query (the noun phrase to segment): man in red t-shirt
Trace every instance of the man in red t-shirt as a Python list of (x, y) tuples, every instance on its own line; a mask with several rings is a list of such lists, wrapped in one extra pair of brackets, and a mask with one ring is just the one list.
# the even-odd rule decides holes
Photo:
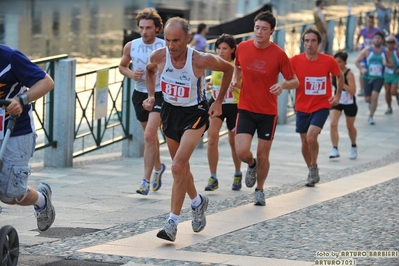
[[(269, 155), (276, 126), (278, 114), (277, 101), (277, 96), (280, 95), (283, 89), (292, 89), (298, 87), (298, 81), (290, 64), (289, 59), (283, 50), (270, 41), (270, 37), (273, 33), (276, 24), (276, 20), (272, 13), (266, 11), (258, 14), (254, 20), (254, 38), (250, 40), (242, 42), (238, 45), (236, 55), (235, 68), (231, 85), (234, 89), (242, 76), (240, 98), (238, 104), (238, 115), (236, 123), (236, 135), (235, 140), (236, 152), (240, 160), (248, 164), (245, 180), (247, 187), (253, 187), (257, 181), (257, 184), (254, 195), (254, 205), (265, 206), (265, 197), (263, 192), (263, 188), (269, 169)], [(257, 159), (254, 158), (250, 148), (256, 130), (258, 136)], [(281, 71), (284, 77), (284, 81), (278, 84), (278, 76)]]
[[(302, 144), (302, 154), (309, 169), (308, 180), (307, 186), (312, 187), (320, 180), (317, 161), (319, 146), (317, 138), (323, 127), (328, 117), (331, 105), (338, 105), (344, 82), (344, 78), (338, 64), (332, 56), (324, 54), (318, 52), (318, 48), (322, 39), (320, 32), (314, 27), (305, 30), (302, 38), (305, 48), (305, 52), (291, 58), (291, 63), (300, 83), (296, 93), (296, 132), (300, 133)], [(333, 96), (330, 75), (337, 77), (337, 90), (335, 96)]]

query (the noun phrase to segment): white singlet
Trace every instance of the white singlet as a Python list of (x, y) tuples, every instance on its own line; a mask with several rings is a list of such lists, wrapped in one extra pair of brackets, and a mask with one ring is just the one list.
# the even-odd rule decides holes
[(206, 100), (205, 83), (205, 74), (199, 78), (196, 78), (193, 71), (192, 60), (193, 48), (187, 48), (187, 56), (185, 66), (181, 69), (176, 69), (172, 63), (168, 48), (165, 48), (166, 52), (166, 60), (164, 68), (161, 74), (161, 81), (160, 83), (164, 98), (165, 101), (175, 106), (182, 106), (187, 107), (196, 105), (205, 100)]
[[(147, 88), (145, 82), (145, 74), (146, 66), (149, 60), (149, 58), (152, 52), (157, 49), (165, 46), (165, 41), (157, 37), (152, 44), (146, 44), (142, 41), (142, 37), (131, 41), (131, 47), (130, 56), (132, 59), (132, 71), (140, 70), (140, 69), (144, 71), (144, 74), (141, 80), (135, 82), (135, 90), (144, 93), (148, 93)], [(161, 91), (159, 84), (159, 73), (157, 73), (157, 76), (155, 90), (157, 92)]]

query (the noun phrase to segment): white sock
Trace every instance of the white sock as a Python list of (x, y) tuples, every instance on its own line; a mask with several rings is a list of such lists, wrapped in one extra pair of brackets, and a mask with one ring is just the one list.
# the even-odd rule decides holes
[(179, 222), (179, 215), (178, 215), (171, 213), (170, 214), (169, 219), (173, 221), (176, 225), (177, 226)]
[(193, 200), (192, 198), (191, 205), (191, 206), (195, 208), (197, 207), (201, 204), (202, 200), (199, 194), (197, 194), (197, 195)]
[(162, 169), (162, 166), (161, 169), (157, 170), (154, 170), (154, 173), (158, 174), (161, 173)]
[(37, 192), (38, 194), (38, 198), (34, 205), (39, 209), (43, 208), (44, 206), (45, 208), (46, 200), (44, 196), (41, 192)]

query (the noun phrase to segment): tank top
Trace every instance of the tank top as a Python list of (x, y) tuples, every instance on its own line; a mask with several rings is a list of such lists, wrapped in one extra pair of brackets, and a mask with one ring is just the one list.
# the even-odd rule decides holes
[(392, 60), (394, 65), (394, 67), (392, 68), (385, 67), (384, 76), (397, 75), (396, 72), (397, 68), (398, 70), (398, 65), (399, 59), (397, 55), (397, 49), (395, 49), (391, 55)]
[(366, 67), (368, 71), (367, 76), (368, 79), (374, 79), (383, 78), (384, 70), (383, 60), (386, 60), (385, 55), (385, 51), (383, 47), (381, 54), (375, 54), (372, 47), (370, 47), (370, 51), (368, 56), (366, 59)]
[[(339, 104), (346, 105), (356, 104), (356, 99), (355, 95), (351, 94), (344, 89), (343, 88), (339, 102)], [(335, 94), (337, 90), (337, 83), (336, 78), (334, 75), (332, 78), (332, 85), (333, 85), (335, 89)], [(350, 69), (347, 69), (344, 73), (344, 82), (347, 86), (348, 85), (347, 74), (349, 73)]]
[[(152, 44), (146, 44), (142, 41), (142, 37), (131, 41), (131, 47), (130, 54), (132, 61), (132, 70), (135, 71), (141, 69), (145, 71), (147, 63), (148, 63), (152, 51), (165, 46), (165, 41), (157, 37)], [(144, 93), (148, 93), (145, 81), (145, 72), (141, 80), (135, 82), (135, 90)], [(157, 73), (156, 83), (155, 90), (157, 92), (161, 91), (159, 83), (159, 73)]]
[(205, 74), (199, 78), (195, 77), (192, 64), (193, 49), (188, 47), (187, 52), (186, 62), (184, 67), (180, 69), (175, 68), (172, 63), (168, 48), (165, 48), (166, 54), (166, 62), (160, 78), (160, 83), (164, 98), (165, 101), (175, 106), (180, 106), (187, 107), (197, 105), (206, 99), (205, 84)]
[[(213, 71), (212, 74), (212, 84), (213, 82), (212, 95), (215, 100), (219, 94), (221, 82), (223, 76), (223, 72), (219, 71)], [(240, 93), (240, 89), (236, 90), (232, 91), (234, 92), (227, 91), (224, 99), (222, 104), (238, 104), (239, 97)], [(234, 65), (234, 59), (230, 64)]]

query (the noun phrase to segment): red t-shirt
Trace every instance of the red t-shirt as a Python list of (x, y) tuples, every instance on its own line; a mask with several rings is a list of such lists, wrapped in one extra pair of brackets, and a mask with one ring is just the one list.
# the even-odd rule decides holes
[(341, 71), (335, 60), (332, 56), (320, 53), (315, 61), (311, 61), (307, 59), (305, 53), (304, 53), (291, 57), (291, 63), (299, 82), (299, 86), (296, 92), (296, 99), (295, 110), (306, 113), (311, 113), (324, 108), (332, 108), (328, 101), (332, 95), (332, 87), (330, 78), (330, 74), (337, 76)]
[(292, 68), (288, 57), (280, 47), (273, 43), (264, 49), (260, 49), (256, 48), (252, 40), (240, 42), (237, 48), (235, 65), (241, 67), (242, 75), (242, 82), (238, 107), (240, 109), (256, 113), (274, 115), (278, 115), (277, 100), (277, 96), (271, 93), (270, 92), (270, 87), (278, 82), (278, 77), (279, 73), (283, 74), (284, 78), (288, 80), (293, 78), (294, 72)]

